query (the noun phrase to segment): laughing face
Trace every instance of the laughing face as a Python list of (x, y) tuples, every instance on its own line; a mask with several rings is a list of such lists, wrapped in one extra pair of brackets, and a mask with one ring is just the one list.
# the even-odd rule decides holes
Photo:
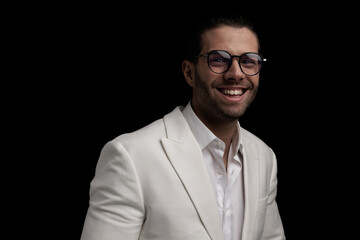
[[(241, 70), (239, 64), (239, 58), (235, 57), (229, 69), (224, 73), (218, 74), (211, 71), (208, 65), (207, 57), (199, 57), (197, 64), (185, 61), (183, 64), (183, 70), (185, 78), (189, 85), (193, 88), (192, 103), (193, 109), (200, 119), (207, 121), (230, 120), (238, 120), (254, 99), (257, 92), (259, 81), (259, 74), (252, 76), (245, 75)], [(200, 54), (206, 54), (214, 50), (224, 50), (228, 52), (232, 55), (241, 55), (248, 52), (258, 52), (258, 41), (256, 36), (253, 32), (246, 28), (235, 28), (227, 26), (222, 26), (206, 31), (203, 35), (203, 42), (202, 49)]]

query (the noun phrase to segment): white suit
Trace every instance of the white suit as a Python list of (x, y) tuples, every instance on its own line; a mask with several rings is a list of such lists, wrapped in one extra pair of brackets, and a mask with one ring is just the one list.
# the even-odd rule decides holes
[[(187, 239), (192, 240), (223, 240), (223, 235), (217, 205), (206, 167), (203, 160), (202, 153), (179, 107), (163, 118), (133, 133), (121, 135), (105, 145), (102, 151), (90, 189), (90, 204), (85, 222), (81, 240), (133, 240), (137, 239), (146, 240), (183, 240)], [(241, 136), (244, 146), (243, 167), (245, 199), (244, 220), (242, 234), (242, 240), (276, 240), (285, 239), (282, 224), (275, 199), (277, 188), (277, 172), (276, 159), (272, 150), (259, 139), (249, 132), (241, 128)]]

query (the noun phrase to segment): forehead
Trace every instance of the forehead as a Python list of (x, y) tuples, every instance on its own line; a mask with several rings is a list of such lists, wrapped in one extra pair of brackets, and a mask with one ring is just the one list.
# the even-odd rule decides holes
[(246, 52), (258, 52), (259, 45), (258, 40), (256, 36), (252, 31), (245, 27), (241, 28), (237, 28), (228, 26), (219, 26), (221, 27), (214, 28), (207, 31), (202, 35), (202, 48), (201, 52), (203, 53), (208, 52), (212, 50), (225, 50), (232, 54), (240, 54)]

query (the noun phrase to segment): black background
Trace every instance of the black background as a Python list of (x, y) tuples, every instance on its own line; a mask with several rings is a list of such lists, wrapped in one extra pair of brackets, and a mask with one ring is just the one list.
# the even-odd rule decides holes
[[(29, 12), (24, 5), (25, 17), (17, 18), (21, 14), (9, 17), (8, 22), (15, 23), (15, 27), (10, 27), (8, 36), (10, 54), (8, 61), (10, 76), (3, 94), (10, 93), (5, 106), (7, 123), (4, 127), (11, 132), (9, 148), (15, 166), (10, 169), (12, 180), (21, 179), (21, 183), (11, 187), (7, 195), (10, 202), (18, 202), (18, 214), (12, 214), (13, 221), (30, 220), (35, 223), (26, 231), (30, 235), (40, 236), (49, 231), (64, 239), (79, 239), (88, 205), (89, 184), (94, 175), (96, 165), (101, 149), (106, 142), (123, 133), (134, 131), (162, 117), (179, 105), (185, 105), (189, 101), (191, 90), (184, 81), (181, 71), (182, 54), (189, 24), (215, 10), (238, 12), (253, 21), (261, 42), (261, 54), (268, 59), (260, 75), (260, 88), (257, 98), (247, 112), (240, 120), (240, 124), (266, 142), (276, 153), (278, 161), (278, 205), (288, 239), (327, 239), (323, 237), (347, 233), (351, 227), (343, 214), (345, 205), (341, 201), (354, 192), (348, 183), (353, 182), (345, 172), (351, 167), (353, 158), (347, 155), (351, 142), (345, 135), (356, 110), (348, 82), (351, 78), (344, 63), (348, 61), (343, 53), (349, 53), (353, 45), (348, 41), (351, 31), (346, 28), (353, 19), (343, 18), (348, 11), (334, 6), (314, 6), (301, 3), (246, 6), (239, 3), (230, 3), (226, 6), (200, 6), (195, 9), (192, 5), (158, 4), (131, 6), (88, 3), (83, 5), (50, 5)], [(21, 197), (13, 197), (20, 192)]]

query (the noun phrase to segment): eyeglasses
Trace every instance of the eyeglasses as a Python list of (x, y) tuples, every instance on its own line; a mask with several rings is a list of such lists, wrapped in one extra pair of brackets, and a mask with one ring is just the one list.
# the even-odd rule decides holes
[(211, 71), (215, 73), (220, 74), (224, 73), (229, 70), (232, 64), (232, 58), (237, 57), (239, 58), (239, 64), (241, 71), (245, 74), (249, 76), (253, 76), (259, 73), (262, 67), (263, 62), (266, 61), (260, 54), (251, 52), (245, 53), (241, 55), (232, 55), (226, 51), (222, 50), (214, 50), (206, 54), (200, 55), (198, 56), (203, 57), (207, 57), (208, 65)]

